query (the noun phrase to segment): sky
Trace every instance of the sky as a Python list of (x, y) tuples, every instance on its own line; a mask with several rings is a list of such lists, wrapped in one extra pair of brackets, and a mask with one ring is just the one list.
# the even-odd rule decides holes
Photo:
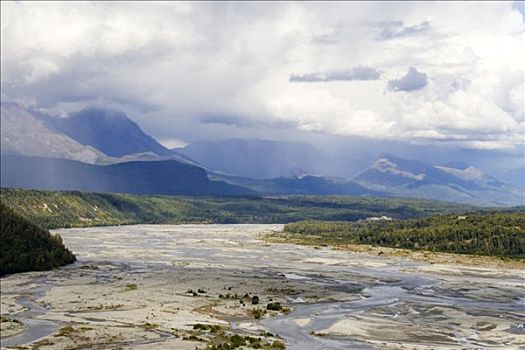
[(525, 143), (524, 87), (525, 64), (525, 26), (522, 2), (190, 2), (1, 2), (1, 73), (2, 101), (13, 101), (63, 116), (93, 103), (123, 110), (149, 133), (170, 147), (199, 140), (232, 138), (303, 139), (310, 137), (361, 138), (409, 142), (417, 144), (440, 144), (476, 150), (522, 150)]

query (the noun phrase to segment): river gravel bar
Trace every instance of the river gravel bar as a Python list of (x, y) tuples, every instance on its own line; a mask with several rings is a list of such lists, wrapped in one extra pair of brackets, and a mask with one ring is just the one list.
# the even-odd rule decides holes
[(1, 348), (42, 349), (213, 349), (226, 344), (241, 344), (238, 348), (289, 349), (525, 349), (525, 271), (518, 269), (439, 264), (433, 264), (404, 257), (378, 255), (283, 243), (267, 243), (262, 236), (282, 229), (282, 225), (138, 225), (55, 230), (79, 259), (76, 263), (54, 271), (16, 274), (1, 279), (1, 319), (23, 324), (15, 332), (2, 329)]

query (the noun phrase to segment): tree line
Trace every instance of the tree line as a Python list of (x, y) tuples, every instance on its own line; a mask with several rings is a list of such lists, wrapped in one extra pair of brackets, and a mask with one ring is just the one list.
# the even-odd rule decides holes
[(48, 270), (74, 262), (76, 259), (73, 253), (64, 247), (62, 240), (59, 234), (53, 235), (46, 230), (30, 222), (25, 218), (17, 214), (2, 203), (0, 203), (0, 217), (1, 221), (0, 230), (0, 276), (7, 274), (30, 271), (39, 271)]
[(302, 221), (285, 225), (284, 232), (300, 235), (306, 239), (313, 239), (330, 243), (338, 243), (367, 244), (380, 246), (441, 252), (484, 255), (519, 258), (525, 258), (525, 212), (490, 212), (488, 213), (473, 213), (462, 215), (437, 215), (424, 218), (404, 220), (387, 220), (348, 222)]

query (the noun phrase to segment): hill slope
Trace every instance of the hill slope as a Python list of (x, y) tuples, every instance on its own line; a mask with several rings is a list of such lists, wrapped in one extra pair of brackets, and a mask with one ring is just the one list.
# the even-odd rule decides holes
[(204, 170), (198, 167), (177, 162), (173, 160), (159, 161), (127, 162), (104, 166), (93, 165), (69, 160), (34, 157), (27, 157), (4, 155), (1, 158), (1, 181), (3, 187), (64, 190), (84, 190), (104, 192), (117, 192), (141, 194), (173, 194), (196, 195), (243, 195), (253, 193), (249, 190), (219, 181), (211, 181)]
[(369, 196), (380, 197), (391, 196), (390, 194), (367, 188), (354, 181), (340, 178), (328, 178), (320, 176), (308, 176), (281, 177), (273, 179), (259, 180), (228, 176), (215, 175), (216, 178), (221, 179), (229, 183), (246, 187), (263, 194), (270, 195), (324, 195)]
[(334, 176), (334, 174), (342, 176), (350, 173), (347, 168), (351, 166), (340, 159), (334, 159), (327, 154), (307, 143), (260, 140), (231, 139), (217, 142), (199, 142), (193, 143), (183, 148), (179, 148), (172, 150), (185, 155), (207, 167), (228, 174), (256, 179), (266, 179), (308, 174), (329, 175)]
[(37, 112), (26, 109), (18, 105), (2, 103), (1, 108), (1, 153), (6, 153), (33, 156), (60, 158), (75, 160), (91, 163), (101, 163), (107, 161), (107, 156), (93, 147), (85, 146), (56, 130), (43, 121), (41, 117)]
[(387, 216), (400, 219), (405, 218), (426, 216), (438, 213), (454, 213), (480, 209), (471, 206), (424, 200), (329, 196), (245, 197), (204, 197), (152, 196), (104, 193), (43, 191), (1, 188), (1, 200), (32, 221), (46, 228), (81, 226), (151, 223), (163, 224), (184, 223), (284, 223), (302, 220), (343, 220), (352, 221), (374, 216)]
[(151, 153), (163, 156), (171, 156), (172, 152), (163, 146), (149, 135), (143, 132), (143, 130), (124, 113), (120, 111), (95, 107), (86, 107), (79, 112), (73, 113), (68, 118), (52, 118), (48, 119), (55, 127), (66, 135), (83, 145), (91, 146), (110, 156), (117, 157), (139, 153)]
[(12, 273), (31, 271), (41, 271), (51, 269), (74, 262), (76, 258), (69, 250), (65, 248), (59, 235), (52, 235), (47, 231), (25, 219), (0, 202), (0, 215), (1, 219), (0, 240), (2, 243), (0, 246), (0, 276)]
[(409, 197), (434, 199), (493, 206), (521, 205), (525, 203), (525, 197), (521, 188), (504, 183), (476, 168), (465, 164), (459, 164), (453, 163), (442, 166), (429, 165), (422, 162), (404, 159), (387, 154), (383, 154), (369, 167), (353, 179), (366, 187), (400, 196)]

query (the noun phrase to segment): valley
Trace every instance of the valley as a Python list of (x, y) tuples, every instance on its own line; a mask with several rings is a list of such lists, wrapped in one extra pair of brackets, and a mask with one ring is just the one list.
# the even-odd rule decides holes
[[(260, 239), (268, 234), (282, 229), (282, 225), (138, 225), (54, 230), (78, 257), (78, 262), (55, 271), (18, 274), (2, 278), (2, 316), (24, 322), (25, 332), (2, 340), (2, 346), (35, 349), (96, 348), (131, 349), (214, 349), (223, 344), (244, 344), (244, 348), (291, 349), (457, 349), (494, 348), (521, 349), (525, 344), (523, 325), (525, 306), (522, 293), (525, 276), (522, 269), (459, 266), (448, 263), (431, 264), (400, 257), (353, 253), (317, 246), (299, 246), (287, 243), (268, 243)], [(280, 307), (268, 307), (279, 302)]]
[(478, 2), (354, 1), (339, 2), (205, 1), (85, 1), (1, 1), (0, 196), (0, 348), (8, 350), (348, 350), (525, 350), (525, 114), (524, 110), (525, 10), (522, 0)]
[[(179, 148), (168, 149), (147, 133), (123, 111), (93, 105), (61, 117), (13, 103), (3, 103), (1, 107), (2, 129), (1, 175), (3, 187), (48, 190), (76, 190), (157, 195), (269, 196), (286, 195), (333, 195), (440, 200), (489, 207), (515, 206), (525, 204), (522, 161), (518, 154), (510, 154), (504, 159), (497, 155), (492, 161), (481, 160), (473, 154), (468, 156), (475, 164), (468, 164), (461, 161), (466, 154), (453, 153), (439, 161), (432, 161), (420, 155), (419, 147), (410, 144), (402, 145), (386, 141), (350, 140), (322, 149), (306, 142), (252, 139), (233, 139), (218, 141), (198, 141)], [(366, 146), (367, 152), (359, 152), (359, 142)], [(502, 162), (507, 165), (502, 170), (495, 165)], [(491, 173), (496, 173), (510, 182), (498, 179)], [(442, 151), (424, 148), (429, 154)]]

